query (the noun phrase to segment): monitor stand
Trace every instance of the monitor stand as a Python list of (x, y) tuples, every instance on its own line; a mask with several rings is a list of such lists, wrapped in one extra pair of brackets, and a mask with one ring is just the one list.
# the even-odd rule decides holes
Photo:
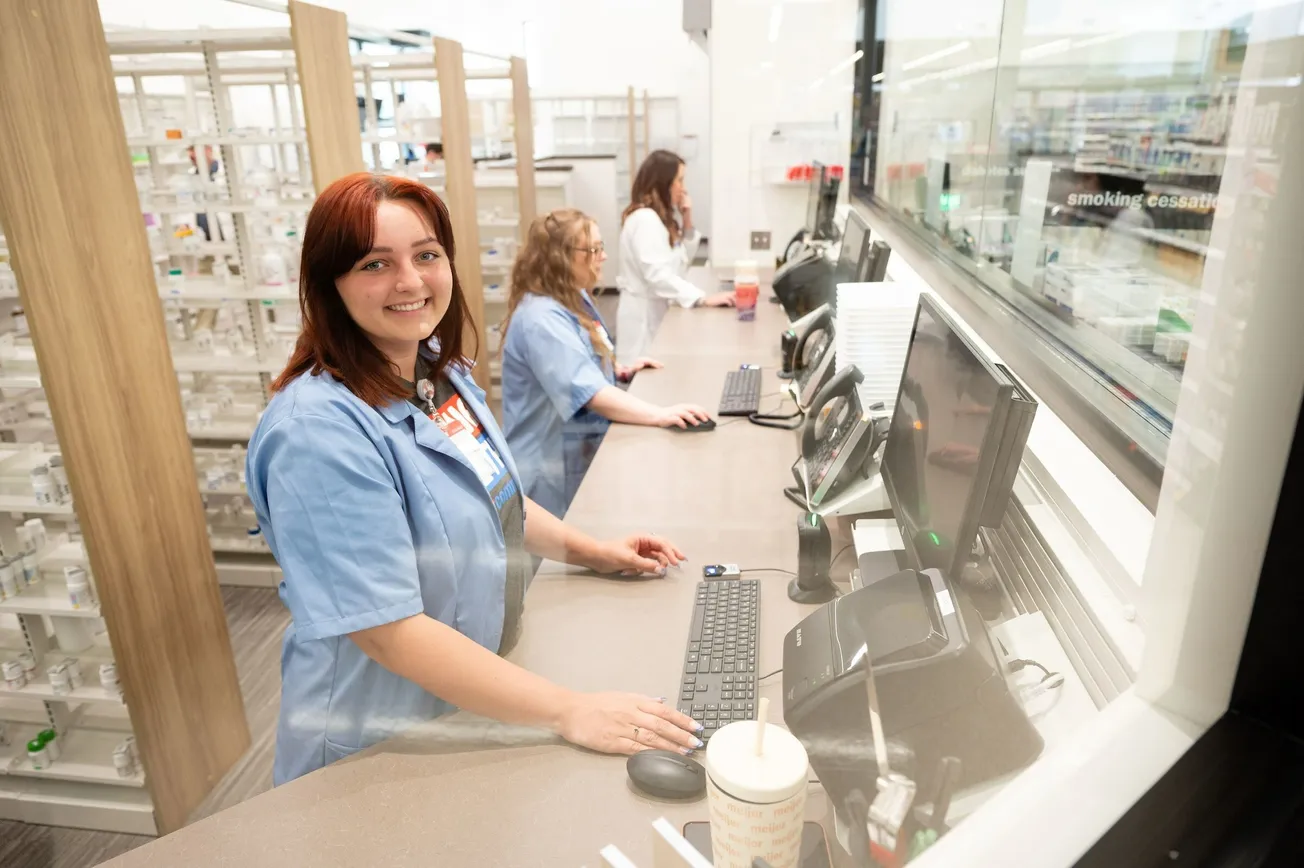
[(835, 495), (825, 499), (819, 506), (812, 507), (810, 511), (826, 519), (836, 516), (843, 516), (883, 512), (890, 512), (892, 508), (879, 470), (880, 464), (876, 461), (871, 464), (866, 476), (849, 484)]

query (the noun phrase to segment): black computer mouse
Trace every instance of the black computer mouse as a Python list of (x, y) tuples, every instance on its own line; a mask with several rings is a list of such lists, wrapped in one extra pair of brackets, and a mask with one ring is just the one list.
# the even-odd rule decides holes
[(714, 430), (717, 424), (715, 419), (708, 419), (704, 421), (700, 421), (695, 424), (688, 424), (687, 427), (682, 428), (676, 425), (669, 426), (669, 430), (682, 433), (693, 432), (704, 432)]
[(644, 750), (630, 756), (626, 765), (628, 775), (638, 789), (646, 794), (657, 798), (682, 800), (699, 798), (705, 793), (706, 775), (704, 767), (699, 763), (675, 752), (667, 750)]

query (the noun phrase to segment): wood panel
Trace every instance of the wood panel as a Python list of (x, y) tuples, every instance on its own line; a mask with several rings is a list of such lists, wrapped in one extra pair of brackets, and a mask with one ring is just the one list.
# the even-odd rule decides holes
[(344, 13), (295, 0), (290, 0), (291, 33), (303, 102), (308, 146), (315, 190), (319, 194), (333, 181), (345, 175), (365, 170), (356, 95), (349, 49), (347, 18)]
[[(0, 211), (99, 594), (161, 831), (175, 830), (250, 743), (201, 502), (196, 495), (194, 466), (99, 12), (95, 0), (0, 0)], [(68, 158), (73, 142), (96, 144)]]
[(456, 242), (455, 267), (475, 329), (477, 349), (474, 372), (475, 380), (486, 392), (490, 392), (490, 374), (488, 362), (483, 284), (480, 261), (480, 240), (474, 181), (474, 165), (471, 148), (469, 107), (466, 92), (466, 77), (461, 44), (453, 40), (435, 36), (434, 41), (435, 62), (441, 105), (441, 129), (445, 166), (445, 190)]
[(526, 239), (529, 225), (538, 213), (535, 177), (533, 124), (531, 103), (526, 62), (524, 58), (513, 56), (510, 60), (510, 73), (512, 85), (513, 118), (515, 138), (516, 168), (518, 183), (518, 205), (520, 221), (520, 238), (523, 243)]
[(651, 150), (650, 145), (651, 141), (650, 134), (650, 118), (651, 106), (648, 92), (645, 88), (642, 95), (643, 111), (643, 120), (642, 124), (643, 130), (643, 148), (642, 153), (643, 159), (646, 159)]
[(630, 168), (629, 170), (631, 189), (639, 166), (637, 154), (636, 119), (635, 115), (636, 111), (635, 91), (633, 86), (629, 86), (627, 92), (627, 131)]

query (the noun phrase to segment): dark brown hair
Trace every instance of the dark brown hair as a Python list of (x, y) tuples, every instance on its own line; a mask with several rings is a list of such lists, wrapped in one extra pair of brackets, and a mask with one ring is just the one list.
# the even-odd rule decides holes
[(361, 172), (345, 176), (332, 183), (318, 196), (309, 214), (304, 234), (299, 285), (302, 331), (287, 366), (272, 385), (273, 392), (283, 389), (300, 375), (327, 372), (368, 405), (378, 407), (409, 396), (392, 362), (376, 347), (348, 313), (335, 282), (369, 254), (374, 242), (377, 208), (384, 200), (409, 203), (430, 227), (447, 255), (452, 279), (450, 306), (432, 332), (440, 347), (431, 375), (439, 374), (451, 363), (467, 364), (475, 355), (475, 333), (454, 265), (455, 250), (450, 218), (445, 204), (429, 187), (407, 179)]
[(622, 223), (635, 211), (646, 206), (655, 212), (669, 233), (671, 246), (675, 245), (682, 237), (682, 230), (674, 215), (674, 206), (670, 190), (684, 161), (676, 153), (659, 148), (648, 154), (635, 175), (631, 190), (630, 203), (622, 214)]

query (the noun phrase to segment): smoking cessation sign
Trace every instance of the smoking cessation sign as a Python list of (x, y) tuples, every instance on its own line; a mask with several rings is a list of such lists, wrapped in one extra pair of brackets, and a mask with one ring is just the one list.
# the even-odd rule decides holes
[(1068, 194), (1067, 203), (1070, 207), (1110, 207), (1139, 209), (1143, 207), (1151, 209), (1203, 210), (1216, 209), (1218, 196), (1210, 193), (1195, 195), (1149, 194), (1130, 194), (1114, 192), (1079, 192)]

